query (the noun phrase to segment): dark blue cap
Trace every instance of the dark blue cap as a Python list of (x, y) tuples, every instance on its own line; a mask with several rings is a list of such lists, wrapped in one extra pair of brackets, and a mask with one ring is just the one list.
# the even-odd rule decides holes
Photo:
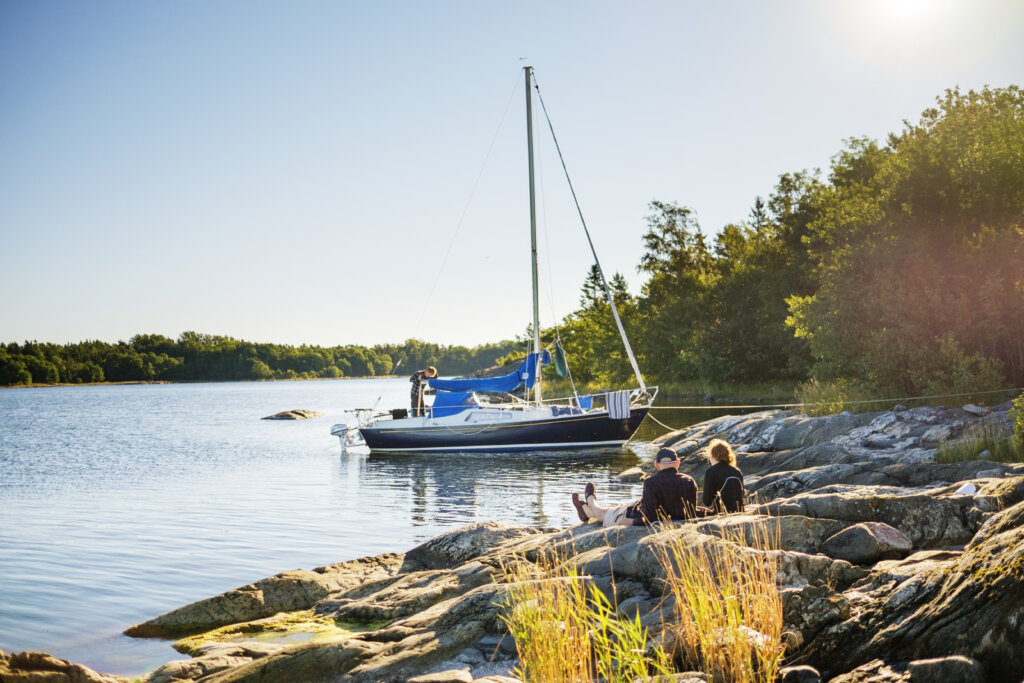
[(661, 448), (658, 452), (655, 458), (655, 463), (676, 462), (679, 458), (677, 452), (670, 448)]

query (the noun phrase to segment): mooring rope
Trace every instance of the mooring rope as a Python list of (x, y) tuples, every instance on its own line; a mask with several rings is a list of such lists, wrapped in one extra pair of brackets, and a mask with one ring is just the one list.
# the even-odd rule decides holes
[(681, 429), (674, 428), (662, 422), (656, 418), (649, 412), (647, 415), (647, 417), (659, 425), (668, 430), (672, 432), (679, 431)]

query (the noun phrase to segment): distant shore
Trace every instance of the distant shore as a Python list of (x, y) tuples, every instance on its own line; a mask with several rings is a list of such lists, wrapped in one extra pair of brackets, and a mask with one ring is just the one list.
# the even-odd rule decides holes
[(73, 383), (58, 383), (54, 384), (40, 383), (35, 383), (24, 385), (13, 385), (0, 388), (16, 389), (68, 387), (105, 386), (138, 385), (189, 384), (282, 382), (372, 379), (397, 379), (400, 375), (375, 375), (371, 376), (347, 377), (288, 378), (281, 378), (257, 380), (182, 380), (176, 381), (166, 380), (103, 382)]

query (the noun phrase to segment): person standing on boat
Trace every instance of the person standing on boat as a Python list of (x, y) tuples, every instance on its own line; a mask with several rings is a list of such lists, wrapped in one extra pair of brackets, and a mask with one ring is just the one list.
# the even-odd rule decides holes
[(424, 414), (424, 410), (423, 397), (425, 380), (437, 377), (437, 371), (434, 366), (430, 366), (425, 369), (419, 370), (410, 377), (410, 382), (412, 383), (410, 396), (411, 400), (411, 410), (413, 416), (419, 416)]
[(707, 456), (711, 465), (704, 478), (702, 499), (704, 506), (714, 508), (716, 512), (740, 512), (744, 510), (744, 502), (745, 492), (742, 473), (736, 466), (736, 457), (730, 445), (725, 440), (715, 439), (708, 445)]
[(599, 520), (606, 526), (622, 525), (627, 526), (650, 525), (663, 519), (682, 520), (697, 517), (697, 485), (693, 478), (677, 471), (680, 461), (678, 454), (670, 448), (661, 448), (656, 456), (654, 464), (657, 471), (644, 481), (642, 497), (638, 502), (605, 508), (597, 504), (595, 486), (587, 482), (583, 501), (575, 492), (571, 496), (581, 521), (587, 522), (592, 518)]

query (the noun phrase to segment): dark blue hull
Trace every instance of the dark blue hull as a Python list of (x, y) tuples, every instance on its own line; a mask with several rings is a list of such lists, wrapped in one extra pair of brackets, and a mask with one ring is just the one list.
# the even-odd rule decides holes
[(570, 415), (530, 421), (489, 425), (474, 424), (463, 427), (441, 426), (424, 426), (407, 429), (362, 428), (360, 432), (371, 451), (385, 452), (400, 451), (517, 451), (619, 446), (629, 439), (639, 427), (648, 412), (648, 407), (632, 408), (629, 419), (611, 420), (606, 412), (590, 415)]

